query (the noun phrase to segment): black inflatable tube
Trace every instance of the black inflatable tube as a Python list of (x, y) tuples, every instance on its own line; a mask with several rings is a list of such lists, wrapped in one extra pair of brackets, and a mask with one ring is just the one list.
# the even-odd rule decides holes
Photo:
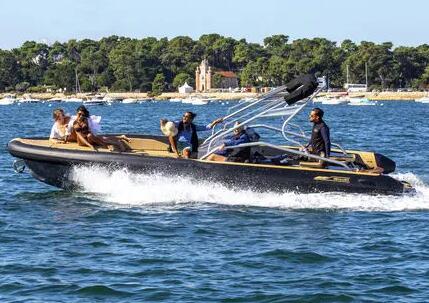
[(290, 93), (284, 97), (285, 101), (290, 105), (291, 105), (305, 98), (310, 96), (318, 87), (318, 83), (316, 77), (312, 74), (305, 74), (307, 75), (302, 75), (294, 79), (286, 84), (286, 90)]

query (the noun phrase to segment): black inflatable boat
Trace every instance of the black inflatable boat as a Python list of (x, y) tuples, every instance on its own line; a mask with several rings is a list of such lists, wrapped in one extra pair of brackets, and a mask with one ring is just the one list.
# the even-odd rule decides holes
[[(372, 152), (354, 151), (346, 150), (334, 142), (331, 157), (314, 156), (303, 150), (303, 142), (309, 139), (300, 128), (290, 122), (311, 100), (323, 86), (317, 84), (313, 76), (304, 76), (251, 101), (233, 106), (224, 118), (223, 128), (214, 130), (211, 136), (200, 144), (198, 159), (177, 158), (169, 149), (167, 137), (144, 135), (126, 135), (130, 138), (129, 147), (130, 151), (122, 153), (99, 148), (98, 152), (86, 147), (79, 146), (75, 143), (59, 144), (50, 142), (47, 138), (16, 138), (9, 142), (8, 147), (10, 154), (19, 159), (15, 163), (15, 169), (21, 172), (25, 166), (36, 179), (59, 188), (72, 189), (76, 187), (72, 175), (73, 168), (77, 166), (100, 166), (106, 169), (113, 169), (125, 167), (132, 171), (177, 176), (183, 175), (198, 180), (221, 183), (227, 186), (263, 191), (327, 192), (334, 191), (356, 193), (391, 194), (399, 194), (412, 190), (409, 184), (388, 176), (395, 168), (395, 163), (386, 157)], [(244, 162), (220, 162), (208, 161), (210, 155), (218, 149), (223, 139), (234, 131), (238, 127), (247, 127), (255, 130), (262, 129), (273, 131), (286, 141), (285, 145), (260, 140), (227, 148), (234, 149), (250, 148), (251, 158)], [(280, 116), (281, 128), (263, 122), (268, 118), (272, 120)]]

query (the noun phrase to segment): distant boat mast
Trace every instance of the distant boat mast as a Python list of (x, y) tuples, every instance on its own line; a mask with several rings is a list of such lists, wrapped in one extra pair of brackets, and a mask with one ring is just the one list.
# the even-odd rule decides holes
[(75, 89), (76, 93), (81, 93), (81, 91), (79, 79), (77, 70), (77, 66), (75, 69)]
[(366, 89), (368, 89), (368, 65), (366, 61), (365, 64), (365, 70), (366, 84)]
[(350, 83), (349, 69), (349, 65), (346, 66), (346, 81), (347, 81), (344, 86), (345, 90), (346, 88), (348, 92), (366, 92), (368, 89), (368, 69), (367, 62), (365, 62), (365, 78), (366, 80), (365, 84), (360, 84)]

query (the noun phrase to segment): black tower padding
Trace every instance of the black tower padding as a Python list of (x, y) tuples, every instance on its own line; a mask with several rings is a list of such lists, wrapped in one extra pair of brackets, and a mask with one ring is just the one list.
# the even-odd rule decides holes
[(290, 105), (311, 95), (315, 91), (318, 86), (317, 78), (312, 74), (305, 74), (307, 75), (302, 75), (292, 80), (286, 84), (286, 89), (289, 94), (284, 97), (285, 101)]

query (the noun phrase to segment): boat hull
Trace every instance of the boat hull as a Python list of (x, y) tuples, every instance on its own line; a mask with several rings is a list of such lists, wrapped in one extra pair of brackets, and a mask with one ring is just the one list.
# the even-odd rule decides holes
[(179, 177), (184, 176), (196, 181), (219, 183), (228, 187), (263, 192), (269, 191), (282, 192), (342, 192), (380, 194), (399, 194), (407, 191), (407, 185), (386, 175), (335, 170), (242, 163), (202, 161), (200, 160), (182, 159), (148, 156), (126, 153), (119, 153), (69, 150), (29, 145), (17, 140), (12, 140), (8, 145), (9, 152), (14, 156), (23, 160), (33, 176), (37, 179), (50, 185), (65, 189), (73, 189), (79, 186), (75, 181), (73, 174), (75, 167), (84, 166), (93, 166), (102, 167), (108, 170), (114, 170), (120, 168), (126, 168), (133, 172), (149, 174), (161, 174), (166, 176)]

